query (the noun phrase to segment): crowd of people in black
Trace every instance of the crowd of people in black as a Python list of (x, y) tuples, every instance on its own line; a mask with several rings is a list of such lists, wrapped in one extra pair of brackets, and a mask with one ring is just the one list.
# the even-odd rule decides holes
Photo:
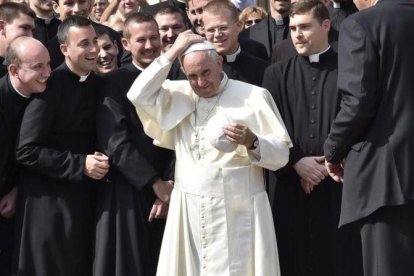
[[(377, 276), (414, 276), (414, 267), (410, 264), (414, 257), (414, 190), (411, 178), (414, 150), (410, 120), (414, 115), (414, 82), (409, 72), (414, 61), (414, 1), (408, 0), (268, 0), (267, 9), (249, 6), (251, 1), (206, 0), (170, 0), (153, 4), (140, 0), (33, 0), (18, 3), (0, 2), (0, 276), (200, 276), (204, 275), (231, 276)], [(140, 75), (148, 69), (154, 70), (154, 81), (160, 91), (173, 91), (168, 82), (176, 84), (189, 83), (195, 94), (194, 111), (194, 145), (188, 148), (188, 154), (196, 148), (200, 156), (197, 118), (202, 98), (207, 100), (205, 117), (198, 124), (208, 124), (217, 110), (228, 108), (223, 95), (229, 86), (221, 83), (228, 78), (267, 90), (271, 96), (265, 106), (252, 106), (259, 126), (232, 125), (234, 129), (222, 127), (227, 140), (238, 145), (237, 156), (228, 160), (265, 159), (266, 139), (251, 129), (270, 129), (266, 121), (260, 121), (260, 113), (272, 109), (290, 138), (288, 162), (275, 171), (262, 164), (272, 216), (277, 245), (274, 261), (276, 270), (261, 269), (267, 264), (253, 261), (241, 269), (233, 265), (246, 257), (231, 251), (233, 244), (226, 245), (230, 256), (225, 269), (214, 266), (222, 256), (218, 249), (206, 257), (204, 249), (204, 216), (216, 216), (200, 210), (200, 222), (194, 222), (191, 208), (181, 215), (190, 221), (176, 233), (164, 233), (166, 221), (176, 219), (178, 202), (170, 205), (171, 194), (184, 172), (174, 167), (185, 155), (177, 150), (178, 136), (157, 135), (145, 119), (149, 114), (142, 104), (130, 100)], [(216, 54), (204, 57), (200, 65), (184, 66), (184, 56), (199, 51), (211, 51), (212, 46)], [(196, 232), (201, 242), (172, 244), (171, 235), (188, 235), (195, 240)], [(163, 66), (170, 61), (168, 72), (159, 80), (153, 63)], [(155, 102), (168, 108), (177, 104), (162, 94)], [(200, 91), (209, 90), (214, 76), (220, 79), (212, 95), (204, 96)], [(258, 101), (246, 97), (243, 103), (234, 107), (235, 112)], [(159, 252), (167, 243), (178, 251), (170, 256)], [(215, 222), (211, 222), (209, 236), (222, 236)], [(248, 260), (273, 253), (254, 251)], [(252, 239), (252, 249), (263, 250), (257, 239)], [(228, 213), (224, 217), (228, 224), (238, 220)], [(204, 209), (204, 194), (194, 203)], [(163, 122), (168, 113), (160, 111), (158, 119)], [(236, 230), (241, 242), (247, 232)], [(228, 152), (221, 150), (220, 160), (225, 159)], [(164, 131), (171, 122), (158, 126)], [(169, 263), (168, 270), (157, 267)], [(174, 140), (175, 146), (162, 142)], [(218, 75), (208, 68), (218, 68)]]

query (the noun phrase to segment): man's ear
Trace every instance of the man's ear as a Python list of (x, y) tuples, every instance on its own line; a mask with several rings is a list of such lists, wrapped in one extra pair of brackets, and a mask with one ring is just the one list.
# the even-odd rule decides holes
[(69, 55), (68, 52), (68, 47), (66, 43), (62, 43), (64, 44), (60, 44), (60, 49), (62, 53), (65, 57)]
[(329, 19), (325, 19), (322, 23), (321, 25), (324, 30), (328, 32), (329, 32), (329, 31), (331, 27), (331, 21)]
[(10, 76), (12, 76), (17, 77), (18, 73), (18, 69), (16, 65), (15, 64), (12, 64), (8, 65), (8, 71)]
[(54, 1), (52, 1), (52, 6), (55, 14), (59, 15), (60, 13), (60, 7), (58, 3)]
[(128, 51), (130, 51), (128, 40), (126, 38), (122, 38), (121, 41), (124, 49)]

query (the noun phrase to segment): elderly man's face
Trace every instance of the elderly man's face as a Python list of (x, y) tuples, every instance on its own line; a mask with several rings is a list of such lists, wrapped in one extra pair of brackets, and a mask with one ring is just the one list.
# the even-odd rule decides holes
[(189, 81), (191, 86), (194, 91), (198, 96), (206, 98), (214, 96), (217, 92), (219, 88), (221, 80), (222, 64), (222, 57), (220, 56), (216, 58), (210, 56), (207, 51), (197, 51), (188, 54), (183, 57), (182, 62), (183, 69)]

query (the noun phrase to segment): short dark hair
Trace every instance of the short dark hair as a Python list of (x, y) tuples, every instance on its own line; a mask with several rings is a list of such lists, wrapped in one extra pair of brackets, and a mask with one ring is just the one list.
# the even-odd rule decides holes
[(124, 27), (123, 36), (127, 39), (131, 38), (131, 34), (128, 28), (128, 26), (132, 23), (136, 23), (153, 22), (157, 27), (158, 29), (158, 25), (153, 16), (150, 14), (142, 12), (137, 12), (133, 13), (128, 16), (127, 17), (124, 23)]
[(72, 15), (74, 16), (70, 16), (67, 18), (59, 25), (57, 33), (58, 40), (60, 44), (67, 43), (68, 33), (68, 32), (71, 27), (85, 27), (92, 26), (92, 22), (88, 19), (84, 17), (76, 15)]
[(231, 18), (235, 21), (239, 21), (239, 11), (235, 5), (232, 2), (228, 1), (218, 0), (214, 0), (210, 2), (203, 8), (203, 13), (220, 14), (223, 10), (228, 10), (230, 13)]
[(295, 15), (301, 15), (310, 12), (312, 12), (313, 16), (318, 20), (321, 25), (325, 19), (330, 19), (329, 14), (329, 12), (327, 8), (321, 1), (317, 0), (302, 0), (293, 4), (290, 11), (289, 16), (292, 17)]
[(117, 39), (113, 37), (113, 34), (108, 27), (101, 25), (93, 25), (94, 28), (96, 33), (97, 37), (100, 37), (104, 35), (106, 35), (111, 39), (109, 40), (113, 41)]
[(181, 9), (178, 8), (173, 6), (161, 6), (155, 11), (154, 18), (158, 15), (175, 14), (180, 14), (181, 18), (182, 18), (183, 24), (186, 24), (186, 17)]
[(36, 19), (36, 15), (34, 11), (32, 10), (27, 6), (23, 4), (11, 2), (6, 2), (8, 3), (1, 4), (0, 7), (0, 20), (2, 20), (8, 23), (10, 23), (15, 19), (17, 18), (22, 14), (26, 15), (34, 19)]

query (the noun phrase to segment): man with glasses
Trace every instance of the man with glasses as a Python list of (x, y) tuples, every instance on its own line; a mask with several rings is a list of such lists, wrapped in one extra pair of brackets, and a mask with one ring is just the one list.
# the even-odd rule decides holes
[(212, 43), (215, 47), (217, 52), (224, 57), (223, 70), (229, 78), (247, 82), (259, 86), (261, 85), (264, 71), (268, 65), (266, 61), (253, 56), (245, 52), (240, 46), (238, 39), (239, 34), (242, 29), (242, 24), (238, 17), (238, 10), (231, 2), (216, 0), (207, 4), (204, 8), (202, 17), (205, 35), (208, 41)]

